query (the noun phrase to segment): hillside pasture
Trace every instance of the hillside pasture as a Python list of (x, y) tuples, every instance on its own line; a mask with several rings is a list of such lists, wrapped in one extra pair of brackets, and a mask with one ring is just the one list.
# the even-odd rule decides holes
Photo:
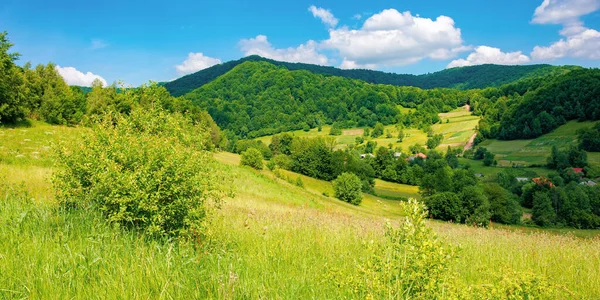
[[(577, 145), (577, 130), (592, 127), (596, 122), (583, 122), (571, 121), (552, 132), (535, 139), (527, 140), (514, 140), (510, 141), (494, 140), (486, 140), (479, 145), (484, 147), (496, 155), (499, 165), (504, 166), (511, 166), (512, 164), (528, 166), (533, 164), (542, 165), (546, 163), (546, 158), (550, 155), (552, 147), (555, 146), (560, 149), (565, 148), (571, 145)], [(590, 163), (597, 164), (593, 154)]]

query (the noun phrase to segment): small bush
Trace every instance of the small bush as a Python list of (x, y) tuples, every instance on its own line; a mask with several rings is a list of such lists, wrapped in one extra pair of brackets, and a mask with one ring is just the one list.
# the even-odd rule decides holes
[(263, 156), (261, 152), (257, 149), (253, 148), (248, 148), (246, 151), (241, 154), (241, 160), (240, 164), (243, 166), (246, 165), (258, 170), (262, 170), (263, 168)]
[(175, 237), (202, 233), (202, 222), (207, 214), (207, 200), (218, 202), (224, 197), (223, 178), (210, 152), (204, 150), (209, 142), (208, 130), (192, 125), (190, 121), (181, 115), (157, 111), (147, 111), (135, 110), (128, 116), (106, 116), (102, 122), (93, 125), (90, 133), (84, 135), (81, 143), (58, 148), (59, 168), (53, 179), (61, 207), (68, 209), (99, 209), (109, 222), (128, 228), (140, 230), (152, 237)]
[(299, 187), (304, 188), (304, 184), (301, 178), (302, 177), (297, 177), (296, 182), (295, 180), (295, 185)]
[(276, 166), (277, 167), (276, 163), (272, 160), (268, 161), (266, 165), (269, 170), (271, 171), (275, 170)]
[(341, 200), (355, 205), (359, 205), (362, 201), (362, 192), (361, 194), (362, 184), (360, 178), (354, 174), (350, 173), (342, 173), (337, 179), (333, 181), (333, 185), (335, 192), (335, 197)]

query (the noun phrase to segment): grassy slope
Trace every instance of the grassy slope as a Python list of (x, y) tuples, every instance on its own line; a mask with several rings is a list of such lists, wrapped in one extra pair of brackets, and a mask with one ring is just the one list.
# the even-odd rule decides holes
[[(577, 130), (592, 126), (595, 122), (581, 122), (571, 121), (552, 132), (532, 140), (519, 140), (511, 141), (489, 140), (485, 141), (480, 144), (496, 155), (500, 165), (511, 165), (512, 163), (524, 165), (537, 164), (546, 164), (546, 159), (550, 154), (552, 146), (556, 146), (562, 148), (572, 145), (576, 145), (577, 141)], [(598, 163), (598, 154), (590, 154), (590, 162), (594, 164)]]
[[(200, 241), (201, 252), (186, 244), (176, 246), (145, 241), (137, 235), (108, 226), (93, 212), (78, 212), (68, 215), (58, 213), (50, 196), (39, 202), (32, 202), (14, 197), (5, 197), (7, 190), (1, 190), (0, 215), (0, 298), (291, 298), (342, 298), (350, 296), (323, 276), (331, 266), (349, 274), (356, 259), (365, 255), (364, 241), (383, 239), (382, 226), (386, 219), (399, 220), (401, 213), (394, 201), (367, 197), (362, 207), (351, 206), (320, 193), (331, 188), (326, 183), (302, 177), (306, 188), (299, 188), (273, 176), (267, 171), (260, 172), (237, 166), (239, 157), (222, 153), (215, 156), (229, 171), (236, 197), (228, 199), (209, 225), (211, 242)], [(542, 274), (576, 292), (573, 298), (596, 298), (600, 290), (600, 239), (580, 239), (572, 236), (520, 231), (513, 227), (508, 230), (489, 230), (438, 222), (430, 222), (444, 240), (460, 246), (459, 258), (452, 267), (460, 280), (468, 284), (483, 284), (493, 282), (492, 275), (504, 270), (531, 271)], [(0, 168), (1, 175), (11, 175), (11, 181), (27, 181), (26, 189), (34, 189), (35, 185), (28, 182), (42, 183), (52, 168), (36, 166), (35, 161), (14, 163), (1, 161)], [(32, 167), (44, 168), (45, 172), (27, 172)], [(71, 136), (77, 136), (77, 129), (64, 129)], [(28, 132), (33, 134), (44, 127), (35, 127)], [(8, 145), (0, 136), (1, 145)], [(377, 187), (386, 188), (379, 181)]]
[[(444, 135), (444, 139), (441, 145), (437, 149), (443, 151), (447, 150), (447, 146), (458, 147), (464, 146), (475, 132), (479, 119), (478, 117), (474, 116), (464, 108), (459, 108), (451, 112), (440, 115), (443, 123), (434, 125), (433, 129), (436, 134), (440, 133)], [(403, 151), (408, 152), (408, 148), (414, 144), (426, 145), (427, 137), (426, 133), (420, 130), (411, 128), (403, 130), (405, 135), (402, 143), (398, 143), (397, 137), (400, 129), (394, 125), (385, 126), (384, 135), (380, 137), (367, 139), (377, 142), (378, 146), (387, 146), (392, 143), (392, 148), (400, 147)], [(342, 131), (342, 135), (335, 137), (337, 142), (337, 148), (342, 149), (351, 144), (355, 144), (356, 138), (363, 135), (365, 128), (355, 128)], [(290, 132), (294, 135), (300, 137), (309, 137), (328, 136), (331, 126), (325, 125), (320, 133), (316, 128), (306, 132), (301, 130)], [(271, 141), (272, 136), (265, 136), (256, 139), (268, 145)], [(385, 134), (389, 131), (393, 138), (387, 138)]]

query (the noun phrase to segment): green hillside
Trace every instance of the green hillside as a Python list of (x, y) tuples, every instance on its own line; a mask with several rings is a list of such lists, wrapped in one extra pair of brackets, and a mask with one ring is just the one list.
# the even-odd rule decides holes
[(432, 73), (420, 75), (400, 74), (361, 69), (347, 70), (331, 67), (300, 63), (292, 63), (277, 61), (254, 55), (220, 64), (182, 77), (163, 84), (173, 96), (181, 96), (212, 81), (228, 72), (237, 66), (245, 62), (266, 62), (292, 70), (305, 70), (317, 74), (328, 76), (337, 76), (365, 81), (369, 83), (394, 85), (399, 86), (412, 86), (425, 89), (440, 88), (448, 88), (471, 89), (499, 86), (524, 78), (541, 77), (574, 68), (572, 67), (558, 67), (547, 65), (510, 66), (496, 65), (484, 65), (454, 68)]
[[(368, 126), (373, 127), (378, 121), (385, 125), (402, 123), (408, 127), (424, 128), (440, 121), (437, 113), (449, 111), (465, 104), (474, 92), (454, 89), (442, 89), (424, 90), (413, 87), (401, 87), (389, 85), (376, 85), (341, 77), (318, 75), (305, 70), (293, 71), (265, 62), (245, 62), (219, 78), (185, 95), (185, 98), (207, 111), (222, 129), (229, 131), (230, 137), (243, 138), (251, 138), (294, 130), (317, 128), (321, 125), (337, 123), (340, 128), (347, 128)], [(416, 110), (403, 113), (398, 109), (398, 105)]]

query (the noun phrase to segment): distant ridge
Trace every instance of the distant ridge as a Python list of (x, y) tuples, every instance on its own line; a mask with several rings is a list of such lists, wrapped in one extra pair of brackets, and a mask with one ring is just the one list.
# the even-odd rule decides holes
[(290, 70), (306, 70), (318, 74), (329, 76), (337, 76), (361, 80), (371, 83), (401, 86), (412, 86), (425, 89), (440, 88), (447, 88), (470, 89), (500, 86), (523, 78), (540, 77), (565, 69), (578, 68), (570, 66), (560, 67), (543, 64), (537, 65), (515, 66), (493, 65), (491, 64), (448, 69), (433, 73), (420, 75), (385, 73), (387, 72), (359, 69), (346, 70), (328, 66), (322, 66), (310, 64), (282, 62), (254, 55), (214, 66), (163, 84), (173, 96), (182, 96), (228, 72), (238, 65), (248, 61), (267, 62), (279, 66), (283, 66)]

